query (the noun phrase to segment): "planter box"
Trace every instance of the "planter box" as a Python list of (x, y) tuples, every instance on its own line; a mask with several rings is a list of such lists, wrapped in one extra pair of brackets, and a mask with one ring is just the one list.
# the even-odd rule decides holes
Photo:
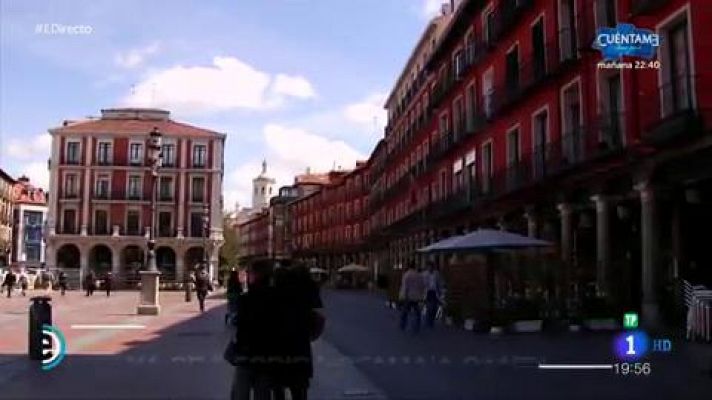
[(615, 319), (611, 318), (600, 318), (596, 319), (587, 319), (583, 321), (583, 327), (588, 330), (595, 331), (606, 331), (617, 330), (620, 328), (618, 323)]
[(543, 320), (523, 320), (521, 321), (516, 321), (511, 324), (511, 329), (513, 332), (522, 333), (541, 332)]
[(475, 321), (472, 319), (466, 319), (464, 322), (464, 329), (468, 331), (473, 331), (475, 326)]

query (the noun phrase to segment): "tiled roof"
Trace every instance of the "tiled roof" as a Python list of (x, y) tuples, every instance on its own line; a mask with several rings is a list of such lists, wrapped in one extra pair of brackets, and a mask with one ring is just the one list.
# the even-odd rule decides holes
[(52, 132), (65, 133), (90, 134), (147, 134), (156, 126), (164, 135), (171, 136), (180, 136), (203, 137), (207, 138), (223, 135), (217, 132), (170, 120), (150, 120), (128, 119), (90, 119), (81, 121), (72, 122), (64, 126), (51, 129)]
[(329, 173), (312, 173), (308, 174), (302, 174), (295, 176), (295, 184), (327, 184), (330, 182), (330, 178)]

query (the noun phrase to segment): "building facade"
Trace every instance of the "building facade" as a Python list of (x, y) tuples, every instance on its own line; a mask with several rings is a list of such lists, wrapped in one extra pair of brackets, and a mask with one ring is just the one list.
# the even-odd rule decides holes
[[(710, 260), (696, 234), (709, 219), (709, 165), (702, 161), (710, 149), (712, 61), (705, 50), (712, 42), (706, 23), (712, 16), (712, 10), (697, 1), (502, 0), (498, 1), (464, 1), (455, 4), (440, 36), (422, 41), (429, 50), (421, 72), (412, 71), (405, 83), (400, 80), (387, 105), (389, 119), (384, 138), (372, 155), (373, 183), (371, 217), (377, 241), (389, 245), (381, 254), (385, 264), (394, 265), (417, 258), (413, 250), (441, 238), (483, 227), (506, 229), (554, 241), (562, 263), (563, 286), (594, 286), (600, 296), (613, 299), (619, 306), (640, 309), (647, 320), (657, 320), (674, 296), (673, 284), (677, 279), (710, 280), (710, 270), (698, 267)], [(601, 54), (592, 49), (598, 27), (614, 26), (621, 21), (652, 30), (661, 36), (658, 63), (647, 68), (600, 68)]]
[[(67, 269), (82, 275), (91, 269), (99, 273), (110, 270), (118, 277), (131, 277), (146, 264), (147, 240), (152, 224), (151, 203), (154, 188), (156, 200), (154, 235), (156, 239), (156, 261), (164, 281), (182, 280), (187, 271), (206, 258), (211, 272), (217, 268), (219, 249), (222, 244), (222, 194), (224, 134), (172, 120), (168, 111), (156, 109), (122, 108), (102, 110), (100, 117), (79, 121), (65, 121), (62, 126), (48, 130), (52, 137), (52, 150), (50, 162), (50, 194), (46, 258), (47, 266)], [(154, 187), (147, 152), (149, 133), (155, 128), (162, 134), (161, 163)]]
[(13, 178), (0, 168), (0, 267), (4, 267), (10, 265), (12, 248), (13, 205), (13, 187), (15, 182)]
[(45, 245), (44, 234), (47, 217), (47, 194), (44, 190), (33, 185), (26, 176), (18, 178), (12, 189), (13, 205), (13, 234), (12, 263), (22, 267), (41, 267), (45, 262)]

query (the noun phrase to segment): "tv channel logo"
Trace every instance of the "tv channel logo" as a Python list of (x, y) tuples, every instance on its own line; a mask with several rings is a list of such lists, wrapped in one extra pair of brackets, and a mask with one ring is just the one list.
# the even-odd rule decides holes
[(601, 52), (604, 61), (608, 61), (620, 59), (625, 56), (629, 56), (647, 59), (651, 59), (655, 57), (657, 48), (660, 46), (660, 36), (649, 29), (640, 29), (631, 24), (620, 23), (615, 27), (605, 27), (597, 29), (596, 37), (592, 47)]
[(66, 354), (67, 349), (66, 340), (62, 332), (55, 326), (44, 324), (42, 327), (42, 356), (41, 367), (43, 371), (48, 371), (54, 368), (62, 362)]
[(616, 335), (614, 339), (614, 352), (617, 358), (621, 360), (635, 360), (644, 357), (650, 349), (650, 340), (648, 336), (644, 331), (638, 330), (628, 330)]

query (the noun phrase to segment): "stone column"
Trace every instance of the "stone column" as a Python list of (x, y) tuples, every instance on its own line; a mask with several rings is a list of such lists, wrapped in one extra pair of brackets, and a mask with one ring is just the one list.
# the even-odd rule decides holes
[(181, 283), (184, 281), (185, 277), (185, 267), (183, 253), (182, 249), (174, 249), (174, 250), (176, 254), (176, 281)]
[(638, 184), (635, 188), (640, 193), (641, 203), (641, 214), (642, 286), (642, 322), (647, 327), (658, 327), (660, 324), (660, 315), (657, 294), (657, 279), (659, 259), (659, 245), (657, 212), (656, 207), (655, 191), (650, 182), (646, 181)]
[(179, 168), (177, 176), (178, 188), (178, 205), (177, 228), (177, 237), (180, 238), (184, 237), (185, 223), (185, 190), (187, 174), (185, 170), (187, 163), (187, 146), (188, 141), (184, 139), (179, 139), (178, 142), (180, 146), (179, 165), (178, 163)]
[[(60, 184), (59, 179), (59, 168), (58, 168), (61, 152), (60, 145), (61, 139), (57, 136), (52, 134), (52, 145), (50, 165), (50, 179), (49, 186), (50, 193), (56, 194), (59, 193), (59, 188)], [(47, 214), (48, 235), (51, 236), (55, 235), (57, 222), (59, 221), (58, 210), (58, 206), (59, 201), (55, 195), (49, 200), (48, 216)]]
[(79, 246), (80, 254), (80, 264), (79, 279), (79, 283), (80, 289), (83, 289), (84, 279), (89, 269), (89, 252), (90, 252), (89, 248), (84, 246)]
[(121, 270), (121, 251), (116, 249), (116, 248), (111, 247), (112, 255), (112, 272), (114, 276), (114, 277), (118, 277)]
[(596, 237), (597, 259), (597, 269), (596, 278), (599, 293), (604, 296), (609, 294), (609, 279), (611, 246), (610, 239), (610, 201), (602, 194), (591, 196), (591, 200), (594, 201), (596, 209)]
[(86, 158), (86, 162), (84, 170), (84, 181), (82, 189), (83, 191), (81, 229), (81, 235), (86, 236), (88, 233), (88, 223), (90, 219), (89, 212), (90, 212), (89, 208), (92, 185), (91, 178), (91, 171), (90, 167), (92, 164), (93, 149), (92, 142), (93, 140), (91, 136), (86, 137), (86, 146), (85, 150)]
[(535, 210), (530, 208), (526, 210), (524, 216), (527, 221), (527, 234), (529, 237), (536, 238), (538, 237), (539, 218)]
[(560, 241), (561, 259), (566, 263), (570, 263), (572, 259), (573, 231), (572, 221), (573, 211), (571, 205), (567, 203), (560, 203), (557, 207), (559, 211), (561, 223), (561, 232)]

